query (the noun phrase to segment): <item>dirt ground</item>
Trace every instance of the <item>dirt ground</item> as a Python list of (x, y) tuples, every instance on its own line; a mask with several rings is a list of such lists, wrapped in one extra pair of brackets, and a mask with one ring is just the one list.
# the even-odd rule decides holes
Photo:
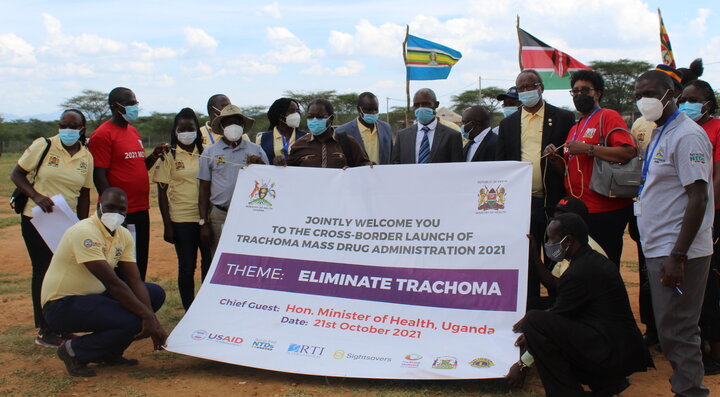
[[(529, 375), (524, 389), (509, 391), (495, 381), (448, 381), (442, 382), (378, 381), (302, 376), (228, 365), (166, 352), (151, 352), (151, 343), (147, 340), (134, 343), (125, 355), (140, 359), (140, 366), (128, 368), (97, 368), (98, 377), (86, 379), (68, 378), (61, 362), (57, 360), (52, 349), (39, 347), (33, 344), (34, 333), (29, 286), (31, 268), (18, 225), (0, 228), (0, 301), (0, 395), (48, 395), (81, 396), (95, 394), (101, 395), (160, 396), (225, 396), (229, 395), (252, 396), (374, 395), (383, 396), (463, 396), (467, 395), (486, 396), (540, 396), (544, 394), (538, 377), (534, 370)], [(182, 315), (174, 280), (176, 273), (176, 257), (172, 246), (162, 241), (162, 226), (157, 208), (151, 210), (152, 230), (148, 277), (168, 288), (168, 302), (158, 315), (169, 331)], [(631, 376), (632, 385), (622, 396), (672, 396), (668, 381), (671, 371), (670, 364), (654, 351), (657, 369)], [(637, 257), (634, 243), (626, 236), (622, 273), (627, 285), (634, 311), (637, 315), (638, 288)], [(720, 376), (705, 377), (705, 384), (713, 391), (720, 394)]]

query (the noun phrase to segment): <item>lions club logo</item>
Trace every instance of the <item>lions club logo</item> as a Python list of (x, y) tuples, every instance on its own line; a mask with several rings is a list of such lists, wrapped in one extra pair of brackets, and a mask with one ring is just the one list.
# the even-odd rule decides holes
[(491, 359), (487, 358), (475, 358), (475, 359), (469, 362), (470, 366), (474, 368), (481, 368), (479, 369), (488, 368), (494, 366), (494, 362)]
[(478, 205), (477, 209), (482, 211), (491, 210), (501, 210), (505, 208), (505, 203), (507, 194), (505, 189), (502, 185), (498, 185), (496, 188), (483, 186), (478, 193)]
[(251, 201), (248, 202), (248, 206), (263, 208), (272, 208), (272, 203), (268, 200), (276, 198), (275, 182), (266, 181), (255, 181), (255, 185), (254, 188), (250, 194)]

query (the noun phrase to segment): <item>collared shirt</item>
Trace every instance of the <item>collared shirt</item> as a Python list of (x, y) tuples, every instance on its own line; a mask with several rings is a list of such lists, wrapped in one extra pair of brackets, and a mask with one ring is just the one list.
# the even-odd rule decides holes
[[(275, 126), (273, 129), (273, 148), (275, 156), (277, 157), (279, 156), (284, 157), (282, 150), (284, 149), (283, 142), (283, 136)], [(289, 150), (296, 140), (296, 131), (294, 128), (288, 143), (287, 151), (289, 154)], [(260, 144), (259, 137), (257, 143)], [(260, 137), (263, 134), (258, 134)]]
[(357, 124), (363, 144), (369, 160), (376, 164), (380, 164), (379, 136), (376, 125), (371, 129), (362, 124), (359, 118), (357, 120)]
[[(39, 169), (41, 170), (33, 185), (38, 193), (52, 197), (57, 194), (61, 194), (72, 210), (76, 211), (78, 198), (82, 188), (92, 189), (93, 185), (93, 157), (83, 145), (72, 157), (63, 146), (57, 135), (50, 138), (50, 148)], [(47, 144), (42, 137), (34, 141), (23, 154), (18, 161), (18, 166), (29, 173), (28, 180), (34, 180), (30, 177), (37, 173), (39, 160)], [(32, 210), (36, 205), (33, 200), (29, 200), (22, 215), (32, 217)]]
[(222, 135), (214, 133), (208, 122), (206, 124), (199, 129), (201, 133), (203, 141), (203, 147), (207, 147), (222, 139)]
[[(681, 111), (676, 118), (666, 127), (654, 151), (646, 153), (646, 159), (650, 161), (646, 180), (639, 199), (640, 213), (638, 217), (638, 225), (644, 254), (648, 258), (669, 256), (677, 240), (688, 203), (688, 196), (684, 188), (699, 180), (706, 182), (708, 199), (701, 225), (687, 253), (689, 259), (707, 256), (713, 254), (712, 235), (712, 226), (714, 217), (712, 179), (712, 147), (705, 131)], [(652, 150), (655, 145), (655, 140), (663, 126), (654, 129), (648, 149)]]
[(542, 182), (542, 173), (540, 160), (542, 149), (542, 139), (545, 104), (545, 102), (536, 113), (530, 113), (523, 107), (521, 111), (521, 161), (532, 163), (532, 196), (541, 198), (544, 197), (544, 190)]
[(648, 144), (653, 130), (656, 126), (655, 122), (648, 121), (642, 117), (639, 117), (633, 124), (631, 128), (631, 132), (635, 137), (638, 141), (640, 147), (644, 153), (647, 149)]
[(425, 125), (417, 123), (416, 144), (416, 163), (420, 162), (419, 161), (419, 155), (423, 137), (425, 133), (422, 128), (426, 127), (430, 128), (427, 134), (429, 142), (430, 153), (432, 153), (432, 148), (434, 136), (434, 133), (438, 123), (438, 117), (429, 124)]
[(247, 164), (247, 157), (253, 155), (261, 157), (265, 164), (268, 164), (268, 159), (265, 153), (260, 146), (243, 138), (238, 146), (233, 148), (222, 139), (204, 150), (199, 162), (198, 179), (211, 182), (210, 189), (210, 202), (215, 205), (229, 207), (239, 171), (241, 167), (237, 165), (239, 164), (243, 166)]
[[(310, 167), (331, 168), (342, 168), (349, 165), (342, 147), (336, 135), (333, 130), (333, 135), (328, 139), (322, 141), (312, 134), (307, 134), (296, 141), (291, 148), (288, 161), (288, 165), (293, 166)], [(355, 166), (361, 166), (370, 165), (371, 163), (362, 149), (356, 141), (351, 137), (346, 135), (346, 139), (348, 139), (352, 157), (351, 162)]]
[(168, 185), (167, 194), (170, 217), (173, 222), (198, 222), (199, 218), (198, 198), (199, 190), (199, 183), (197, 178), (199, 166), (199, 157), (197, 148), (195, 146), (192, 153), (186, 151), (177, 146), (174, 153), (166, 154), (164, 160), (158, 162), (153, 178), (153, 182), (160, 183)]
[(487, 135), (487, 134), (491, 132), (491, 128), (488, 127), (477, 135), (473, 140), (467, 154), (466, 161), (468, 162), (472, 161), (472, 159), (483, 140)]
[(125, 227), (119, 226), (112, 235), (102, 223), (96, 213), (70, 227), (63, 236), (53, 256), (42, 285), (41, 294), (41, 301), (43, 306), (49, 301), (60, 299), (67, 296), (74, 296), (104, 293), (106, 289), (103, 283), (91, 273), (84, 264), (93, 261), (106, 261), (111, 268), (116, 268), (119, 262), (135, 262), (135, 244), (131, 234)]

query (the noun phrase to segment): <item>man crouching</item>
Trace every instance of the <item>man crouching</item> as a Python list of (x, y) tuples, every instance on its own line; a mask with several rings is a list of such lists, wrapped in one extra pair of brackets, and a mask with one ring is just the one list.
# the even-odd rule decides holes
[[(165, 300), (165, 291), (156, 284), (142, 282), (135, 258), (135, 244), (130, 232), (122, 225), (128, 208), (127, 197), (123, 190), (111, 187), (105, 190), (100, 199), (96, 214), (75, 224), (65, 232), (52, 259), (42, 286), (41, 298), (44, 316), (51, 330), (62, 335), (78, 332), (90, 333), (64, 341), (57, 353), (71, 376), (88, 377), (95, 376), (95, 372), (87, 367), (87, 363), (100, 363), (108, 365), (137, 365), (137, 360), (124, 358), (123, 354), (133, 340), (151, 337), (156, 350), (161, 349), (167, 336), (155, 315)], [(116, 268), (125, 281), (116, 274)]]

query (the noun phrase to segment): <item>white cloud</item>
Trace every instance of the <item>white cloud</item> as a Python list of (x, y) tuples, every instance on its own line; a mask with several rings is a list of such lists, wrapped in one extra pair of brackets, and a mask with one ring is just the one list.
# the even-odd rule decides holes
[(353, 60), (345, 61), (345, 65), (333, 68), (331, 68), (322, 66), (320, 63), (316, 63), (300, 72), (304, 74), (315, 75), (325, 75), (344, 76), (348, 76), (355, 75), (362, 71), (365, 67), (362, 63)]
[(699, 8), (698, 11), (698, 16), (689, 23), (689, 31), (694, 34), (698, 36), (703, 36), (707, 28), (706, 24), (708, 16), (711, 14), (711, 10), (706, 8)]
[(167, 47), (152, 47), (148, 44), (143, 42), (132, 42), (131, 45), (141, 59), (145, 60), (164, 59), (176, 57), (178, 55), (178, 51)]
[(308, 46), (299, 38), (288, 29), (284, 27), (268, 27), (266, 30), (266, 40), (273, 46), (278, 49), (267, 52), (268, 58), (279, 63), (308, 63), (316, 61), (316, 58), (325, 56), (325, 52), (321, 49), (312, 49)]
[(390, 23), (385, 23), (379, 26), (375, 26), (367, 20), (363, 19), (355, 26), (355, 33), (351, 34), (332, 30), (328, 39), (331, 48), (338, 53), (344, 55), (352, 55), (356, 54), (382, 56), (392, 57), (401, 52), (401, 45), (405, 35), (405, 28), (399, 25)]
[(279, 19), (283, 16), (280, 10), (279, 4), (275, 1), (274, 3), (268, 4), (257, 9), (256, 14), (262, 16), (267, 16), (272, 18)]
[(155, 65), (153, 62), (133, 61), (129, 61), (125, 62), (115, 63), (110, 67), (110, 70), (123, 73), (128, 73), (147, 74), (151, 73), (155, 71)]
[(73, 57), (79, 54), (117, 53), (126, 49), (125, 44), (117, 41), (101, 37), (97, 35), (84, 33), (77, 36), (67, 35), (62, 32), (62, 26), (59, 20), (50, 14), (42, 13), (44, 25), (48, 35), (43, 47), (39, 48), (41, 52), (60, 57)]
[(138, 85), (146, 87), (154, 87), (169, 88), (175, 86), (175, 79), (167, 74), (163, 73), (158, 75), (152, 75), (140, 76), (138, 80), (139, 81)]
[(184, 30), (186, 41), (187, 49), (190, 54), (196, 51), (203, 53), (214, 54), (219, 44), (218, 41), (202, 29), (190, 27), (186, 27)]
[(58, 67), (58, 71), (64, 75), (69, 76), (87, 77), (91, 77), (95, 75), (95, 73), (93, 69), (87, 65), (68, 62)]
[(21, 38), (12, 33), (8, 33), (0, 35), (0, 64), (9, 65), (31, 65), (37, 62), (34, 52), (34, 47)]
[(230, 71), (240, 74), (273, 74), (277, 73), (279, 69), (276, 65), (270, 63), (266, 63), (249, 56), (238, 58), (228, 61), (227, 64), (230, 69), (225, 69), (225, 73), (230, 73)]

